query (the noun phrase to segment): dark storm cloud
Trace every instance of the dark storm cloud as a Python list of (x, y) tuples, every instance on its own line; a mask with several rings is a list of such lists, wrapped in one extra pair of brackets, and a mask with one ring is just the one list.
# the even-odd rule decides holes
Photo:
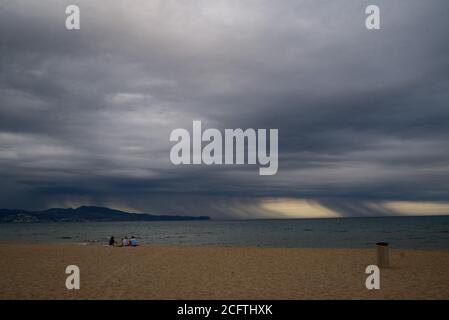
[[(382, 206), (382, 202), (403, 200), (448, 201), (449, 161), (449, 44), (446, 39), (449, 28), (449, 6), (446, 1), (380, 1), (382, 31), (367, 31), (364, 26), (364, 9), (370, 2), (356, 1), (189, 1), (78, 1), (81, 11), (81, 31), (69, 32), (64, 27), (66, 1), (18, 1), (1, 4), (0, 17), (0, 207), (38, 208), (87, 204), (107, 205), (119, 208), (167, 213), (199, 213), (222, 217), (262, 217), (270, 214), (260, 206), (260, 200), (267, 198), (289, 198), (308, 199), (345, 215), (386, 215), (394, 213)], [(176, 167), (169, 162), (169, 133), (177, 127), (191, 128), (192, 120), (203, 120), (204, 127), (227, 128), (278, 128), (280, 159), (278, 175), (261, 177), (254, 166)]]

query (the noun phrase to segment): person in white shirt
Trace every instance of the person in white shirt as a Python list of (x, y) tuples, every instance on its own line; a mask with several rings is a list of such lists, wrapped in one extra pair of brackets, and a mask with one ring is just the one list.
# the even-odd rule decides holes
[(125, 237), (122, 241), (122, 246), (129, 246), (129, 241), (126, 235)]

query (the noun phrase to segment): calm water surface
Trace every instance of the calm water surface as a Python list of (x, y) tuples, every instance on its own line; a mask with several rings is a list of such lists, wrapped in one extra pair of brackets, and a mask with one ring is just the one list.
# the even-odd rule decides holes
[(64, 223), (8, 224), (0, 224), (0, 242), (7, 243), (65, 243), (106, 244), (108, 238), (113, 234), (118, 241), (122, 236), (135, 236), (141, 244), (203, 245), (273, 247), (353, 247), (357, 248), (372, 247), (376, 242), (385, 241), (398, 248), (416, 248), (449, 249), (449, 216), (437, 217), (390, 217), (368, 218), (317, 219), (273, 220), (191, 221), (139, 222)]

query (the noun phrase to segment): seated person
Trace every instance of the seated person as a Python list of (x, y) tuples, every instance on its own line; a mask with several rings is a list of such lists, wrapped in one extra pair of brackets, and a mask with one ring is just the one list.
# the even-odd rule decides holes
[(133, 235), (130, 239), (130, 245), (134, 247), (137, 246), (137, 241)]
[(122, 246), (129, 246), (130, 244), (129, 245), (129, 241), (126, 235), (125, 237), (122, 241)]
[(115, 241), (114, 236), (111, 236), (109, 242), (109, 246), (114, 246), (116, 242)]

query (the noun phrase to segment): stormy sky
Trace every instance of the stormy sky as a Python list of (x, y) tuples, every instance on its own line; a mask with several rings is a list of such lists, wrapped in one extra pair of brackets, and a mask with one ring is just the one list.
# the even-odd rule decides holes
[[(0, 1), (0, 207), (28, 209), (98, 205), (138, 212), (166, 214), (205, 214), (217, 218), (360, 216), (449, 213), (449, 3), (445, 0), (333, 1), (211, 0), (191, 0), (25, 1)], [(177, 128), (192, 129), (192, 120), (201, 120), (204, 128), (279, 128), (279, 170), (275, 176), (259, 176), (256, 166), (176, 166), (170, 163), (170, 132)], [(381, 30), (371, 31), (365, 28), (365, 9), (368, 4), (378, 4), (381, 10)], [(65, 30), (65, 7), (71, 4), (79, 5), (81, 12), (81, 30)]]

